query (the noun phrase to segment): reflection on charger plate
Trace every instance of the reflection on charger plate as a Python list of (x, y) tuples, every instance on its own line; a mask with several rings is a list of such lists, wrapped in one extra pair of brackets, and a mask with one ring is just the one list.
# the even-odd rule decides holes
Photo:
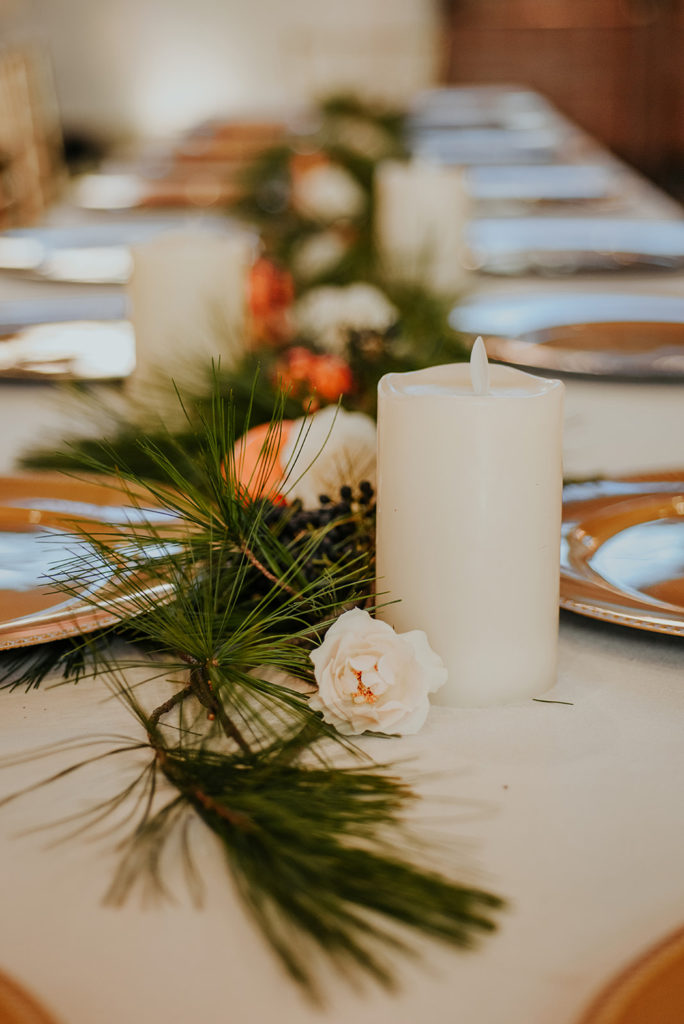
[(79, 321), (35, 324), (24, 327), (11, 334), (0, 335), (0, 377), (16, 379), (23, 378), (82, 381), (123, 379), (131, 374), (135, 366), (135, 340), (132, 326), (127, 320), (113, 321)]
[[(164, 531), (174, 526), (175, 516), (165, 508), (151, 505), (151, 498), (144, 490), (126, 489), (114, 480), (78, 481), (62, 475), (40, 474), (0, 478), (0, 651), (83, 634), (111, 624), (138, 607), (138, 600), (163, 601), (170, 595), (171, 585), (153, 571), (152, 561), (169, 546), (159, 547)], [(109, 564), (100, 558), (96, 538), (115, 547), (122, 562)], [(143, 574), (134, 567), (142, 556), (150, 561), (150, 571)], [(78, 573), (74, 579), (73, 558), (78, 558)], [(0, 1023), (5, 1021), (0, 1004)], [(143, 535), (135, 533), (142, 523)]]
[(561, 607), (592, 618), (645, 630), (684, 636), (684, 471), (649, 476), (569, 484), (564, 488), (561, 557)]

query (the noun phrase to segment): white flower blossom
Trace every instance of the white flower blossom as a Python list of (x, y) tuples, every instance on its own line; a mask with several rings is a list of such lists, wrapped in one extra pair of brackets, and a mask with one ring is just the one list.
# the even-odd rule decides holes
[(331, 229), (318, 232), (305, 238), (297, 247), (293, 255), (293, 263), (294, 269), (299, 276), (305, 279), (312, 279), (328, 271), (341, 261), (349, 245), (337, 231)]
[(293, 182), (293, 200), (296, 207), (304, 216), (326, 223), (357, 217), (362, 213), (366, 202), (366, 197), (362, 188), (346, 170), (336, 164), (321, 164), (301, 173)]
[(399, 311), (378, 288), (365, 283), (356, 283), (345, 286), (321, 286), (310, 290), (297, 303), (294, 310), (295, 322), (302, 333), (310, 337), (329, 351), (341, 354), (345, 351), (349, 330), (385, 333), (399, 318)]
[(322, 493), (337, 498), (342, 485), (350, 485), (354, 491), (364, 479), (375, 488), (376, 478), (376, 425), (369, 416), (357, 412), (351, 413), (335, 406), (329, 406), (311, 415), (293, 422), (281, 453), (281, 464), (287, 468), (288, 478), (283, 490), (288, 501), (299, 499), (305, 508), (317, 507)]
[(322, 644), (310, 654), (319, 691), (310, 698), (311, 708), (322, 713), (324, 720), (346, 736), (369, 731), (406, 735), (418, 732), (425, 722), (429, 709), (429, 694), (440, 688), (446, 681), (448, 673), (443, 661), (430, 647), (425, 633), (417, 629), (399, 635), (387, 624), (370, 616), (366, 611), (356, 608), (342, 614), (328, 631)]

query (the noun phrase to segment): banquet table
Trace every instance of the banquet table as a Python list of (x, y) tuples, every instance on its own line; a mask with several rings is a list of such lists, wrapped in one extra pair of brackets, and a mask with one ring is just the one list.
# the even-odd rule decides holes
[[(415, 809), (415, 828), (432, 843), (442, 866), (503, 896), (509, 902), (496, 933), (462, 954), (419, 940), (420, 960), (397, 961), (400, 988), (395, 995), (351, 984), (323, 971), (327, 1006), (312, 1007), (288, 980), (246, 914), (230, 884), (212, 837), (198, 827), (193, 838), (206, 888), (203, 906), (195, 906), (170, 865), (172, 901), (152, 903), (135, 894), (121, 907), (102, 903), (117, 859), (112, 838), (90, 842), (87, 836), (61, 843), (37, 827), (76, 811), (126, 777), (127, 766), (113, 761), (26, 796), (0, 809), (0, 967), (30, 989), (62, 1024), (169, 1024), (241, 1022), (395, 1024), (452, 1021), (468, 1024), (574, 1024), (597, 992), (628, 962), (684, 922), (684, 814), (681, 809), (684, 778), (684, 647), (681, 639), (609, 625), (561, 612), (558, 682), (545, 697), (562, 703), (534, 703), (482, 709), (434, 708), (419, 735), (392, 740), (363, 738), (359, 746), (382, 762), (395, 760), (425, 798)], [(565, 474), (579, 476), (680, 468), (684, 465), (684, 384), (566, 378)], [(66, 738), (132, 732), (132, 720), (99, 679), (84, 679), (75, 686), (46, 683), (36, 692), (1, 692), (0, 756), (17, 755)], [(77, 416), (68, 398), (48, 385), (0, 382), (0, 472), (7, 475), (26, 446), (92, 427)], [(572, 276), (553, 287), (684, 294), (684, 273), (615, 274)], [(73, 751), (0, 769), (0, 797), (73, 763)], [(522, 292), (540, 288), (538, 280), (474, 279), (474, 290)], [(35, 282), (0, 276), (0, 298), (28, 298), (43, 293)], [(678, 216), (671, 202), (644, 187), (643, 203)]]

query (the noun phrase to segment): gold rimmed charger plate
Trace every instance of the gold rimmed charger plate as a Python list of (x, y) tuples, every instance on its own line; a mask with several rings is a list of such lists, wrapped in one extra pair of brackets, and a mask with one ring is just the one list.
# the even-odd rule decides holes
[(605, 376), (626, 379), (676, 380), (684, 378), (684, 297), (654, 294), (566, 291), (550, 292), (546, 289), (519, 295), (477, 296), (454, 309), (449, 320), (453, 327), (471, 336), (482, 335), (490, 358), (511, 364), (560, 373), (587, 376)]
[(487, 352), (491, 358), (516, 365), (535, 367), (556, 372), (623, 377), (667, 378), (684, 376), (684, 323), (625, 322), (615, 321), (564, 325), (538, 330), (524, 339), (493, 337), (486, 337)]
[(684, 470), (645, 476), (600, 480), (566, 485), (564, 492), (561, 555), (561, 607), (586, 616), (636, 628), (675, 635), (684, 635)]
[(684, 929), (680, 929), (629, 965), (596, 999), (579, 1024), (681, 1024), (684, 1019)]
[(12, 979), (0, 971), (0, 1024), (56, 1024), (55, 1020), (50, 1016), (37, 1001)]
[[(169, 516), (164, 510), (135, 504), (139, 499), (149, 506), (149, 496), (134, 495), (111, 483), (81, 481), (46, 474), (0, 478), (0, 651), (87, 633), (112, 624), (128, 611), (140, 590), (128, 590), (114, 572), (108, 577), (99, 570), (96, 581), (70, 581), (70, 593), (58, 589), (47, 579), (78, 553), (85, 554), (81, 545), (89, 545), (88, 536), (125, 541), (127, 532), (140, 522), (169, 523)], [(149, 585), (142, 584), (145, 595), (163, 598), (169, 588), (150, 579)]]

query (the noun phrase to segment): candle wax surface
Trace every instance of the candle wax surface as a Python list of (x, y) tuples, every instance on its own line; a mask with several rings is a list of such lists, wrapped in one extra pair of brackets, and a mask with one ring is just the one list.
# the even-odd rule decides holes
[(398, 398), (415, 396), (466, 397), (486, 402), (498, 398), (521, 398), (541, 396), (558, 387), (558, 381), (539, 377), (505, 366), (489, 364), (489, 391), (485, 394), (477, 394), (472, 386), (469, 363), (437, 366), (402, 374), (392, 373), (382, 378), (380, 385), (381, 393)]
[(443, 386), (424, 384), (414, 384), (401, 388), (401, 393), (408, 395), (420, 395), (467, 396), (474, 398), (485, 399), (492, 397), (529, 397), (537, 393), (525, 388), (509, 388), (491, 387), (486, 394), (478, 394), (471, 388), (459, 388), (452, 386)]

